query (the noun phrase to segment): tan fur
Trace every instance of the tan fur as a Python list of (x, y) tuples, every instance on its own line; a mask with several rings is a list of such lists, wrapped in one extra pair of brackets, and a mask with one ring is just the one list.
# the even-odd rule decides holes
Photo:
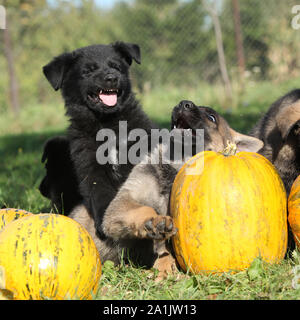
[(231, 140), (231, 142), (234, 142), (237, 146), (237, 152), (243, 151), (256, 152), (261, 149), (264, 145), (264, 143), (260, 140), (256, 138), (249, 136), (241, 134), (230, 128)]
[[(120, 249), (130, 247), (131, 252), (142, 259), (142, 263), (159, 269), (159, 279), (176, 269), (176, 265), (167, 241), (176, 231), (169, 213), (169, 197), (172, 183), (182, 163), (163, 164), (162, 155), (165, 151), (165, 146), (161, 144), (139, 164), (135, 166), (115, 197), (106, 210), (102, 224), (103, 231), (112, 242), (107, 244), (108, 240), (102, 241), (97, 238), (95, 231), (93, 220), (83, 208), (78, 211), (71, 216), (86, 227), (96, 241), (101, 257), (120, 256)], [(264, 144), (258, 139), (240, 134), (229, 127), (225, 119), (218, 115), (218, 125), (206, 119), (205, 129), (210, 138), (209, 141), (205, 141), (205, 150), (222, 151), (227, 145), (227, 141), (237, 143), (238, 151), (243, 150), (258, 151)], [(160, 160), (158, 164), (150, 164), (151, 156), (158, 155)], [(118, 252), (113, 254), (107, 253), (110, 249)]]
[(88, 212), (84, 205), (80, 205), (75, 207), (69, 216), (69, 217), (73, 219), (79, 223), (88, 231), (92, 238), (99, 252), (101, 257), (101, 261), (110, 260), (116, 263), (119, 263), (119, 258), (118, 253), (116, 249), (118, 247), (118, 243), (111, 241), (101, 241), (96, 234), (96, 230), (94, 225), (94, 221)]
[[(103, 228), (104, 232), (114, 239), (129, 238), (147, 238), (147, 232), (145, 229), (145, 223), (151, 219), (154, 226), (158, 224), (167, 213), (168, 208), (165, 199), (165, 197), (159, 194), (159, 189), (154, 178), (146, 174), (145, 173), (145, 165), (138, 165), (135, 170), (135, 174), (131, 174), (124, 185), (122, 187), (122, 192), (119, 192), (107, 210), (103, 222)], [(165, 223), (168, 223), (169, 217), (165, 217)], [(139, 179), (135, 179), (136, 175), (138, 175)], [(140, 190), (137, 194), (136, 190)], [(154, 203), (156, 208), (153, 208)], [(145, 188), (145, 181), (147, 185)], [(150, 189), (152, 192), (148, 193)]]
[(157, 275), (156, 282), (157, 282), (162, 280), (168, 276), (168, 274), (171, 274), (177, 271), (176, 262), (176, 261), (173, 256), (169, 253), (166, 254), (158, 257), (158, 258), (155, 262), (153, 268), (157, 269), (159, 272), (158, 277)]
[(218, 117), (219, 124), (217, 130), (215, 128), (209, 132), (211, 140), (212, 140), (212, 145), (210, 149), (213, 151), (219, 152), (223, 151), (227, 144), (227, 141), (231, 141), (233, 137), (230, 131), (230, 129), (227, 122), (223, 117), (219, 116)]
[(147, 238), (147, 232), (145, 229), (145, 222), (151, 219), (157, 218), (157, 214), (153, 208), (144, 206), (140, 206), (138, 203), (127, 202), (125, 206), (127, 207), (125, 211), (123, 207), (121, 212), (126, 212), (126, 215), (117, 215), (112, 223), (105, 226), (105, 232), (111, 235), (112, 238), (118, 239), (123, 237), (134, 238)]
[(300, 120), (300, 90), (298, 89), (290, 92), (273, 103), (267, 112), (252, 130), (250, 134), (264, 141), (264, 147), (259, 152), (274, 164), (284, 183), (288, 195), (295, 178), (300, 174)]
[(296, 122), (300, 120), (300, 101), (297, 101), (297, 102), (279, 111), (275, 119), (278, 127), (282, 135), (282, 139), (286, 139), (291, 129), (294, 125)]
[(255, 152), (263, 147), (263, 142), (257, 138), (246, 135), (241, 134), (229, 127), (227, 121), (222, 117), (218, 114), (218, 120), (219, 124), (217, 128), (213, 127), (211, 123), (208, 122), (207, 125), (208, 125), (206, 130), (209, 134), (211, 141), (209, 142), (205, 142), (205, 150), (209, 150), (217, 152), (222, 152), (227, 145), (227, 142), (234, 142), (237, 146), (237, 152), (242, 151), (250, 151)]

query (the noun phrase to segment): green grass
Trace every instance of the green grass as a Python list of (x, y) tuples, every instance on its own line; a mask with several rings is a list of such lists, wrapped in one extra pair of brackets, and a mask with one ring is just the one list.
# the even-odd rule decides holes
[[(293, 268), (300, 263), (300, 256), (297, 252), (293, 252), (292, 257), (286, 259), (277, 265), (269, 265), (265, 263), (256, 263), (252, 269), (232, 274), (228, 273), (220, 275), (200, 275), (194, 276), (180, 272), (159, 283), (155, 282), (156, 270), (146, 270), (123, 265), (119, 267), (114, 267), (109, 262), (104, 264), (100, 287), (95, 299), (300, 299), (300, 289), (292, 288)], [(8, 112), (0, 116), (0, 206), (25, 209), (35, 213), (50, 211), (50, 202), (39, 194), (38, 187), (45, 172), (43, 165), (40, 161), (44, 143), (50, 137), (63, 133), (67, 125), (67, 121), (62, 103), (42, 106), (25, 106), (18, 118)], [(212, 87), (202, 84), (195, 88), (167, 88), (153, 89), (150, 93), (137, 95), (147, 113), (162, 126), (169, 127), (171, 109), (182, 99), (189, 99), (200, 105), (210, 105), (223, 114), (233, 128), (244, 133), (250, 130), (252, 126), (273, 101), (286, 92), (297, 87), (298, 78), (277, 86), (269, 83), (249, 84), (241, 96), (235, 93), (233, 106), (226, 105), (222, 87)]]
[(156, 270), (146, 270), (138, 269), (127, 266), (113, 267), (112, 262), (104, 263), (100, 289), (96, 297), (98, 299), (117, 299), (122, 300), (129, 299), (174, 300), (208, 300), (253, 300), (300, 299), (300, 288), (295, 290), (292, 286), (294, 276), (293, 269), (299, 262), (299, 256), (298, 252), (294, 252), (294, 258), (286, 259), (282, 263), (275, 265), (268, 264), (258, 259), (254, 260), (250, 268), (247, 270), (236, 273), (223, 273), (219, 275), (207, 274), (197, 275), (185, 274), (181, 272), (173, 276), (170, 276), (165, 280), (161, 282), (155, 282)]

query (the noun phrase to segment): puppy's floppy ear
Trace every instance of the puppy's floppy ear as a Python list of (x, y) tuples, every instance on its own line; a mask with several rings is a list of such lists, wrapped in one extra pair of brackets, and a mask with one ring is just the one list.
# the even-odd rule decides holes
[(73, 54), (71, 53), (66, 53), (54, 58), (52, 61), (43, 67), (43, 72), (45, 76), (55, 90), (61, 89), (62, 85), (64, 76), (66, 71), (67, 71), (73, 60)]
[(137, 44), (127, 43), (126, 43), (119, 41), (112, 44), (113, 48), (121, 54), (125, 59), (130, 66), (132, 63), (132, 59), (134, 59), (136, 63), (140, 64), (141, 62), (141, 55), (139, 46)]
[(294, 126), (300, 119), (300, 102), (298, 99), (298, 101), (294, 103), (289, 106), (284, 107), (280, 110), (276, 116), (275, 120), (278, 127), (281, 133), (283, 140), (286, 140), (291, 130)]
[(236, 144), (237, 148), (237, 152), (246, 151), (253, 152), (257, 152), (261, 149), (262, 149), (264, 145), (263, 141), (260, 140), (254, 137), (253, 137), (246, 135), (241, 134), (230, 128), (230, 132), (232, 137), (233, 142)]

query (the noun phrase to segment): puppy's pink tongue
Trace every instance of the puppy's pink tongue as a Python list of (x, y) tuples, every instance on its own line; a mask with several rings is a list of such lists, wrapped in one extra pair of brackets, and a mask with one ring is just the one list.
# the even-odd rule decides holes
[(111, 107), (116, 105), (117, 103), (117, 94), (113, 93), (115, 94), (100, 94), (99, 96), (101, 100), (105, 105), (110, 106), (111, 106)]

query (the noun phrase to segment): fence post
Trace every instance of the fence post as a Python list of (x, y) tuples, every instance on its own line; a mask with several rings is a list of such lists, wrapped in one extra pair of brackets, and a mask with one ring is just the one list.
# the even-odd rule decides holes
[(232, 0), (233, 12), (234, 23), (235, 39), (236, 46), (237, 60), (239, 69), (240, 79), (243, 85), (243, 83), (245, 68), (245, 60), (243, 42), (240, 13), (239, 0)]
[(214, 27), (216, 40), (217, 49), (219, 61), (219, 64), (225, 88), (226, 97), (230, 104), (232, 104), (233, 100), (232, 88), (230, 80), (228, 73), (225, 56), (223, 42), (222, 32), (217, 10), (216, 4), (215, 0), (212, 4), (209, 4), (204, 1), (204, 6), (211, 16)]
[(4, 6), (0, 5), (0, 29), (5, 29), (6, 27), (6, 11)]

